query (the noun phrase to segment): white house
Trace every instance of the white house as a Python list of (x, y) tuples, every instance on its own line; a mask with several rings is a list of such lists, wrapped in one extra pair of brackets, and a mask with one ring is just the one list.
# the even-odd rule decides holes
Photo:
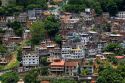
[(23, 53), (22, 59), (22, 63), (25, 69), (26, 68), (35, 67), (39, 65), (39, 55), (35, 53)]
[(116, 15), (118, 20), (119, 19), (125, 19), (125, 11), (120, 11), (122, 12), (118, 12)]
[(83, 46), (80, 47), (80, 45), (75, 46), (77, 47), (70, 46), (66, 46), (62, 47), (62, 52), (61, 50), (62, 56), (62, 57), (64, 60), (69, 59), (80, 59), (84, 58), (85, 54), (85, 50), (81, 47)]

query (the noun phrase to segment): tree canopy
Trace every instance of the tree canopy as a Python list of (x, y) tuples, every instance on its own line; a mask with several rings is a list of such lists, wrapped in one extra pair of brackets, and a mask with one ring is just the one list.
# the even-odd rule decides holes
[(38, 22), (34, 22), (31, 27), (30, 29), (32, 38), (31, 39), (31, 43), (34, 44), (39, 44), (41, 40), (43, 40), (45, 36), (45, 34), (44, 23), (40, 21), (36, 21)]
[(10, 27), (14, 30), (15, 34), (15, 35), (20, 36), (22, 37), (23, 31), (23, 30), (22, 26), (20, 22), (14, 21), (15, 22), (10, 22), (6, 25), (8, 25), (8, 27)]
[(109, 43), (104, 49), (104, 51), (116, 53), (114, 54), (118, 55), (123, 55), (124, 54), (123, 49), (121, 45), (117, 43)]
[(9, 5), (1, 6), (0, 9), (0, 15), (12, 15), (17, 13), (18, 12), (26, 11), (28, 9), (32, 9), (36, 8), (47, 9), (47, 1), (45, 0), (4, 0), (9, 3), (7, 4)]
[(125, 6), (123, 5), (125, 5), (125, 1), (123, 0), (76, 0), (78, 1), (74, 0), (69, 0), (68, 2), (63, 8), (64, 11), (75, 12), (75, 13), (79, 12), (84, 11), (85, 8), (91, 8), (96, 10), (94, 11), (98, 14), (96, 15), (99, 15), (103, 12), (109, 12), (111, 16), (114, 16), (118, 11), (125, 10), (125, 8), (124, 10)]
[(2, 83), (17, 83), (17, 82), (19, 79), (19, 77), (17, 73), (15, 72), (8, 72), (6, 73), (1, 76), (2, 80)]
[(56, 34), (55, 38), (55, 42), (59, 44), (61, 44), (62, 40), (62, 36), (60, 34)]
[(97, 78), (97, 82), (95, 83), (123, 83), (124, 79), (124, 78), (121, 73), (117, 72), (120, 70), (118, 69), (114, 69), (111, 67), (107, 68), (106, 68), (99, 73), (99, 77)]
[(40, 81), (38, 79), (39, 74), (40, 75), (44, 75), (44, 76), (48, 74), (48, 68), (44, 67), (40, 68), (34, 69), (26, 73), (25, 77), (24, 78), (25, 83), (40, 83)]
[(4, 45), (0, 44), (0, 54), (3, 54), (7, 52), (7, 49)]
[(34, 70), (32, 70), (26, 74), (24, 78), (24, 82), (27, 83), (41, 83), (37, 80), (38, 72)]
[(60, 27), (60, 23), (59, 19), (56, 19), (55, 16), (49, 16), (45, 19), (44, 23), (45, 29), (48, 34), (50, 37), (54, 37), (58, 32)]

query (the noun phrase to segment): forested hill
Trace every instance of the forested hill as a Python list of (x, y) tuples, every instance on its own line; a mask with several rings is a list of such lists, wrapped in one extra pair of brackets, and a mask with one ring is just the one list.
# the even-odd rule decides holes
[[(78, 13), (79, 12), (84, 11), (84, 9), (89, 7), (90, 8), (94, 8), (97, 14), (99, 15), (103, 12), (109, 12), (110, 14), (110, 15), (114, 16), (118, 11), (122, 11), (125, 10), (125, 0), (65, 0), (63, 1), (68, 1), (68, 3), (64, 5), (63, 4), (62, 10), (65, 11)], [(28, 9), (39, 8), (46, 9), (47, 7), (47, 1), (50, 1), (48, 0), (1, 0), (6, 7), (2, 7), (2, 2), (0, 2), (1, 7), (0, 8), (0, 15), (1, 15), (5, 14), (3, 15), (14, 14), (11, 12), (18, 12), (23, 11)], [(53, 0), (49, 0), (51, 1)]]
[(30, 9), (36, 8), (47, 9), (47, 0), (1, 0), (0, 5), (1, 5), (0, 8), (0, 15), (9, 15), (23, 11)]
[(103, 12), (109, 12), (111, 16), (112, 15), (115, 15), (118, 11), (122, 11), (125, 10), (125, 0), (69, 0), (67, 6), (66, 4), (63, 8), (63, 10), (73, 12), (78, 12), (83, 11), (86, 7), (93, 8), (94, 8), (97, 14), (101, 14)]

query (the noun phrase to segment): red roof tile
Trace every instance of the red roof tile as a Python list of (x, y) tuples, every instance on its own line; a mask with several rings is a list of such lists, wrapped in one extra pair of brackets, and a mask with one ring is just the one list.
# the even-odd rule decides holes
[(125, 57), (125, 56), (115, 56), (115, 58), (120, 59), (124, 59)]
[(78, 62), (76, 62), (70, 61), (72, 62), (67, 61), (66, 63), (65, 61), (65, 66), (71, 66), (69, 67), (73, 66), (77, 66), (78, 64)]

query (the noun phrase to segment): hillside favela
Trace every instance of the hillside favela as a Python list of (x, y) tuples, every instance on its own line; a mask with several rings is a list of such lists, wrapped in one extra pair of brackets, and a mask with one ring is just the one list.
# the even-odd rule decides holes
[(125, 83), (125, 0), (0, 0), (0, 83)]

